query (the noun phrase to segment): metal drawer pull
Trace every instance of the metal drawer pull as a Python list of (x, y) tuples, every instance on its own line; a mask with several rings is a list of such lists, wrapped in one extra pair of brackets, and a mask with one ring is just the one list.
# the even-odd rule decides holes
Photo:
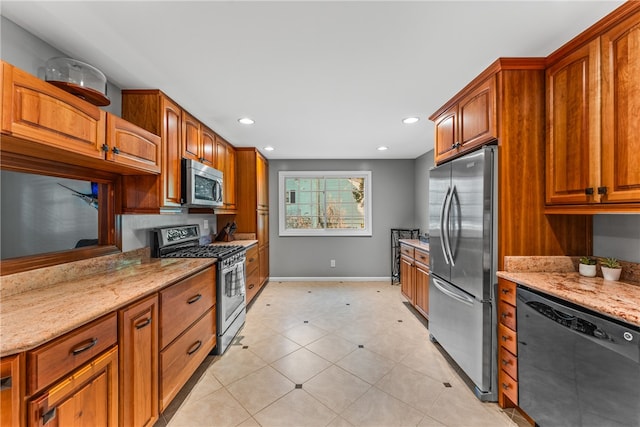
[(510, 385), (505, 383), (502, 383), (502, 386), (504, 390), (508, 390), (510, 387)]
[(188, 355), (192, 355), (194, 353), (201, 347), (202, 343), (202, 341), (198, 340), (187, 352)]
[(254, 261), (256, 259), (252, 258), (251, 258), (247, 261), (250, 263)]
[(44, 425), (46, 424), (56, 417), (56, 407), (55, 407), (42, 415), (42, 424)]
[(8, 377), (4, 377), (0, 378), (0, 391), (8, 390), (12, 388), (12, 377), (10, 376), (6, 376)]
[(503, 289), (501, 290), (503, 294), (507, 294), (511, 291), (508, 289)]
[(511, 315), (507, 312), (503, 312), (502, 314), (501, 312), (501, 317), (504, 318), (506, 318), (510, 316)]
[(510, 363), (508, 360), (504, 359), (502, 359), (502, 364), (505, 366), (509, 365)]
[(89, 340), (88, 341), (88, 342), (72, 350), (71, 349), (71, 354), (76, 355), (88, 350), (96, 345), (98, 341), (98, 338), (94, 338)]
[(139, 323), (135, 325), (136, 329), (141, 329), (145, 327), (151, 323), (151, 318), (149, 317)]
[(188, 304), (192, 304), (196, 302), (202, 298), (202, 295), (200, 294), (198, 294), (194, 296), (187, 301)]
[(503, 335), (502, 337), (501, 335), (501, 339), (506, 342), (507, 340), (508, 342), (509, 337)]
[(248, 288), (248, 289), (252, 289), (256, 286), (254, 284), (250, 284)]

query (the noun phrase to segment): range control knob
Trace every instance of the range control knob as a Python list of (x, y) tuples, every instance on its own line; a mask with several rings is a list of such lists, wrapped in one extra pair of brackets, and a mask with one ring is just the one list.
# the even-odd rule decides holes
[(623, 336), (625, 340), (631, 342), (633, 339), (634, 338), (632, 333), (627, 331), (623, 333)]

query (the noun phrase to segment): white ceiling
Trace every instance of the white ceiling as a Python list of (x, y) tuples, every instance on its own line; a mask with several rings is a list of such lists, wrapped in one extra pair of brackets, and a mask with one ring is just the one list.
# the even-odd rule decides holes
[[(336, 158), (415, 158), (433, 148), (433, 126), (428, 117), (499, 56), (546, 56), (618, 6), (622, 1), (505, 1), (495, 2), (473, 1), (383, 1), (319, 2), (297, 1), (194, 1), (101, 1), (2, 1), (1, 14), (75, 59), (83, 60), (102, 70), (110, 81), (121, 88), (159, 88), (207, 125), (237, 146), (256, 146), (271, 159)], [(240, 125), (236, 120), (244, 115), (256, 120), (253, 126)], [(422, 118), (417, 124), (405, 125), (400, 120), (413, 115)], [(261, 148), (269, 144), (276, 149), (268, 154)], [(380, 144), (390, 147), (385, 153), (375, 150)]]

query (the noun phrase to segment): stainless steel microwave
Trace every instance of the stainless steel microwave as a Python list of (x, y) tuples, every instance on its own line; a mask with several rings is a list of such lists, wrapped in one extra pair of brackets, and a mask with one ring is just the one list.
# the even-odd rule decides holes
[(223, 205), (223, 173), (216, 169), (190, 159), (182, 159), (182, 183), (181, 181), (183, 203), (188, 206), (197, 207), (218, 207)]

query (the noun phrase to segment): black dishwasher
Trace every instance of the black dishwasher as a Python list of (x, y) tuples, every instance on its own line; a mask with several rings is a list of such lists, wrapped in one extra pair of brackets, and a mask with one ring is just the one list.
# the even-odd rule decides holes
[(518, 362), (519, 406), (541, 426), (561, 426), (574, 427), (583, 426), (604, 427), (615, 426), (640, 427), (640, 328), (605, 316), (571, 303), (518, 286), (517, 293)]

